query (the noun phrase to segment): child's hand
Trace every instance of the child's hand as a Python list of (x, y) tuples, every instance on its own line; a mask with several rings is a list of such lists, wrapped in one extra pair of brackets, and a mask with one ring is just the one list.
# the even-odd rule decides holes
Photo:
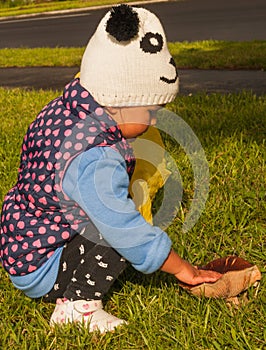
[(179, 272), (175, 274), (175, 277), (180, 281), (187, 284), (194, 285), (200, 284), (206, 282), (215, 282), (223, 275), (215, 271), (205, 270), (201, 270), (196, 267), (193, 266), (187, 262), (183, 260), (182, 264), (182, 268)]
[(180, 281), (187, 284), (194, 285), (200, 284), (206, 282), (215, 282), (223, 275), (217, 272), (208, 270), (201, 270), (193, 266), (188, 262), (184, 260), (176, 253), (172, 250), (160, 270), (176, 275), (174, 276)]

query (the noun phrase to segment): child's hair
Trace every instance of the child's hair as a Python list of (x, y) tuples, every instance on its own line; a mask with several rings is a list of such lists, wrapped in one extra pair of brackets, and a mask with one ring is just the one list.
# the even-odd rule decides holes
[(97, 102), (104, 106), (131, 106), (160, 105), (173, 101), (178, 91), (178, 77), (174, 60), (168, 50), (164, 30), (158, 18), (151, 12), (143, 8), (132, 7), (124, 4), (114, 7), (104, 16), (87, 46), (82, 59), (80, 74), (80, 84), (89, 91)]

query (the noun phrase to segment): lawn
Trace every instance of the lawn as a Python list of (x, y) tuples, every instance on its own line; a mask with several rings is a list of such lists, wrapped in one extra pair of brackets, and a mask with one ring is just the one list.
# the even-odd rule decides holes
[[(71, 10), (89, 8), (97, 6), (112, 6), (110, 5), (121, 3), (121, 1), (117, 0), (94, 0), (90, 1), (84, 0), (61, 0), (57, 1), (41, 0), (5, 0), (0, 2), (0, 17), (7, 17), (14, 16), (29, 15), (38, 13), (40, 14), (46, 12), (54, 11)], [(124, 3), (133, 2), (129, 0), (124, 0), (122, 2)]]
[[(218, 69), (247, 69), (266, 70), (266, 41), (236, 42), (232, 42), (212, 40), (207, 41), (183, 42), (168, 43), (169, 49), (176, 62), (178, 68)], [(28, 48), (0, 49), (0, 67), (15, 67), (44, 66), (54, 67), (61, 66), (79, 66), (85, 47), (73, 47), (71, 48), (61, 47), (55, 48), (36, 48), (32, 49)]]
[[(27, 298), (10, 284), (6, 274), (1, 268), (0, 291), (1, 317), (0, 324), (0, 349), (24, 350), (39, 349), (44, 350), (93, 349), (135, 350), (146, 349), (198, 349), (264, 349), (266, 345), (266, 335), (264, 323), (266, 316), (266, 285), (265, 281), (266, 261), (265, 250), (266, 224), (265, 219), (266, 139), (266, 95), (258, 97), (247, 91), (239, 94), (217, 95), (198, 94), (191, 96), (179, 96), (167, 108), (183, 118), (197, 136), (205, 152), (210, 171), (210, 187), (205, 209), (196, 225), (189, 231), (185, 233), (181, 229), (193, 196), (193, 175), (188, 157), (179, 146), (166, 136), (165, 141), (167, 149), (175, 160), (183, 182), (184, 190), (182, 208), (167, 230), (178, 253), (195, 264), (203, 264), (214, 258), (232, 254), (236, 254), (258, 265), (264, 275), (256, 298), (252, 287), (248, 292), (249, 302), (238, 309), (229, 308), (224, 300), (211, 300), (194, 298), (181, 289), (171, 276), (159, 272), (145, 276), (129, 268), (116, 283), (111, 293), (105, 301), (106, 309), (119, 317), (128, 320), (129, 325), (118, 330), (114, 333), (102, 335), (88, 333), (86, 329), (68, 326), (62, 329), (50, 329), (49, 320), (54, 305)], [(0, 89), (0, 172), (1, 176), (0, 191), (0, 199), (15, 182), (21, 141), (28, 125), (43, 105), (60, 93), (53, 91), (31, 91), (16, 89)]]

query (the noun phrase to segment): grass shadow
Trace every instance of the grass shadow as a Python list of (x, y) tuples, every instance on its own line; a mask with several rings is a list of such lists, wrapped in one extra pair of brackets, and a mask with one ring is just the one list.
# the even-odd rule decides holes
[[(266, 42), (262, 41), (239, 42), (221, 41), (207, 40), (209, 41), (187, 42), (181, 42), (169, 43), (169, 48), (175, 60), (177, 67), (187, 68), (185, 67), (203, 69), (266, 69)], [(253, 54), (247, 54), (248, 52)]]

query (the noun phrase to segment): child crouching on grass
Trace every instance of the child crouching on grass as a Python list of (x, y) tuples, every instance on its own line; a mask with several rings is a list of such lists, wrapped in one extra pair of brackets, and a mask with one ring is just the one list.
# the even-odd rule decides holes
[(8, 273), (13, 284), (31, 298), (42, 298), (47, 301), (57, 303), (51, 318), (51, 325), (72, 322), (84, 322), (91, 331), (97, 330), (101, 332), (111, 331), (126, 322), (105, 312), (101, 301), (119, 275), (129, 263), (136, 269), (144, 273), (152, 273), (158, 269), (174, 275), (178, 280), (193, 285), (205, 282), (215, 282), (221, 275), (215, 272), (199, 270), (179, 257), (171, 247), (171, 242), (167, 234), (159, 228), (148, 224), (136, 209), (128, 194), (129, 181), (134, 169), (134, 158), (131, 147), (127, 140), (141, 135), (156, 122), (156, 111), (164, 104), (173, 101), (178, 90), (178, 79), (174, 61), (168, 50), (164, 31), (157, 17), (146, 9), (120, 5), (115, 7), (105, 15), (88, 44), (82, 59), (80, 77), (72, 81), (66, 86), (62, 95), (46, 105), (29, 127), (22, 144), (21, 161), (16, 185), (9, 191), (4, 200), (1, 219), (1, 252), (2, 264)]

